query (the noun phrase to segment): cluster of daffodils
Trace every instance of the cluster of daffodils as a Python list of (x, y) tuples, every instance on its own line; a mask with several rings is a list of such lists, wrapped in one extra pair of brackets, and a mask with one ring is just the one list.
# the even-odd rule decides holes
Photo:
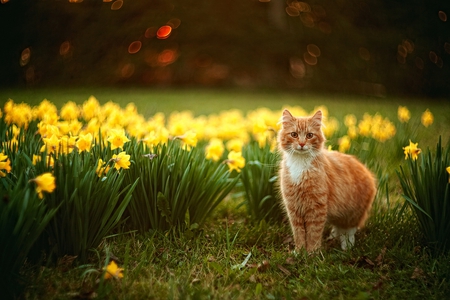
[(365, 113), (362, 119), (358, 120), (354, 114), (349, 114), (344, 117), (344, 123), (346, 130), (345, 134), (338, 139), (339, 149), (340, 152), (345, 152), (350, 149), (352, 141), (360, 137), (371, 138), (382, 143), (394, 137), (396, 133), (396, 127), (394, 123), (390, 121), (387, 117), (383, 117), (378, 114), (372, 115)]
[[(220, 112), (216, 114), (196, 116), (190, 111), (174, 112), (167, 116), (161, 113), (157, 113), (149, 118), (139, 114), (135, 105), (129, 102), (124, 109), (112, 101), (101, 105), (95, 97), (91, 96), (83, 104), (79, 105), (71, 101), (67, 102), (59, 111), (53, 103), (45, 99), (39, 105), (32, 107), (23, 103), (17, 104), (11, 99), (5, 104), (0, 116), (11, 129), (6, 132), (7, 139), (0, 144), (0, 149), (16, 150), (20, 140), (21, 129), (27, 130), (31, 122), (37, 122), (37, 133), (40, 137), (39, 151), (47, 154), (48, 166), (53, 166), (60, 154), (67, 154), (73, 151), (88, 152), (97, 144), (115, 151), (112, 156), (99, 158), (95, 166), (98, 176), (102, 178), (112, 167), (118, 171), (129, 168), (131, 164), (130, 158), (134, 153), (127, 153), (125, 145), (133, 139), (146, 145), (150, 151), (157, 145), (166, 144), (171, 140), (178, 140), (181, 147), (187, 151), (201, 143), (205, 150), (205, 158), (215, 161), (220, 161), (228, 165), (230, 171), (240, 171), (245, 165), (245, 160), (242, 156), (242, 148), (251, 141), (256, 141), (262, 149), (268, 144), (273, 152), (276, 148), (276, 134), (280, 128), (279, 120), (282, 109), (288, 108), (295, 116), (303, 116), (312, 114), (299, 107), (284, 107), (278, 111), (265, 108), (259, 108), (245, 114), (240, 110), (234, 109)], [(338, 138), (339, 151), (344, 152), (348, 151), (353, 140), (361, 136), (368, 137), (383, 143), (396, 135), (396, 126), (388, 119), (378, 114), (372, 115), (366, 114), (359, 120), (352, 114), (345, 116), (344, 121), (346, 132), (339, 130), (340, 122), (335, 118), (328, 115), (328, 109), (323, 106), (315, 107), (313, 111), (322, 110), (323, 116), (323, 131), (327, 139), (336, 138), (338, 133), (343, 135)], [(0, 178), (11, 172), (11, 163), (6, 155), (0, 154)], [(43, 182), (37, 193), (42, 197), (42, 192), (49, 192), (53, 185), (37, 177), (34, 181), (38, 186)], [(398, 107), (398, 117), (401, 122), (408, 122), (411, 117), (407, 107)], [(422, 116), (422, 124), (427, 127), (433, 123), (433, 115), (427, 109)], [(41, 159), (42, 155), (34, 153), (33, 160), (35, 164)]]
[[(418, 143), (414, 143), (409, 139), (409, 145), (403, 147), (404, 152), (406, 161), (410, 157), (413, 161), (417, 160), (422, 149), (418, 148)], [(398, 120), (402, 123), (408, 123), (411, 118), (411, 114), (406, 106), (399, 106), (397, 112)], [(433, 124), (434, 120), (433, 114), (427, 109), (421, 114), (421, 124), (426, 128)], [(449, 167), (447, 171), (450, 171)]]
[[(401, 123), (408, 123), (411, 117), (411, 113), (410, 112), (406, 106), (399, 106), (397, 112), (398, 118)], [(428, 127), (433, 124), (434, 120), (434, 116), (433, 115), (429, 110), (430, 109), (427, 109), (422, 113), (421, 118), (421, 122), (423, 126)]]

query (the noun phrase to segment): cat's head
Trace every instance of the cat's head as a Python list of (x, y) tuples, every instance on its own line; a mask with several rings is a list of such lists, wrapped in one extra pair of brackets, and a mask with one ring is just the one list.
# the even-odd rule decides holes
[(309, 155), (315, 155), (324, 147), (325, 138), (321, 129), (322, 123), (322, 113), (319, 109), (313, 116), (307, 117), (294, 117), (288, 110), (284, 110), (282, 114), (281, 121), (282, 127), (278, 134), (278, 144), (280, 149), (290, 154)]

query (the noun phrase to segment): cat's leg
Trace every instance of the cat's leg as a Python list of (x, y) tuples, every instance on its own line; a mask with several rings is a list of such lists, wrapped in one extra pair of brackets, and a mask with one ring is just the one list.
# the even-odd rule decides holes
[(336, 228), (339, 234), (340, 241), (342, 250), (346, 250), (353, 247), (355, 243), (355, 234), (357, 230), (357, 227), (353, 227), (355, 228), (344, 229), (340, 229)]
[(323, 232), (325, 227), (326, 219), (326, 214), (313, 214), (305, 224), (306, 232), (306, 250), (309, 252), (313, 252), (321, 247)]
[(295, 219), (291, 220), (291, 226), (293, 234), (295, 246), (296, 251), (300, 250), (305, 247), (306, 242), (305, 237), (305, 224), (303, 218), (303, 217), (296, 215)]

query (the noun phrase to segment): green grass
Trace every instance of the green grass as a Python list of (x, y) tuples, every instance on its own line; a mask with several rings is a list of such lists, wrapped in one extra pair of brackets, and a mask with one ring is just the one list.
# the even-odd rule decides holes
[[(69, 257), (61, 258), (56, 265), (43, 260), (41, 267), (31, 263), (23, 268), (30, 284), (21, 298), (28, 299), (89, 299), (94, 297), (112, 299), (447, 299), (450, 294), (450, 254), (433, 258), (426, 248), (421, 247), (422, 237), (410, 210), (401, 215), (401, 192), (395, 178), (387, 178), (389, 197), (382, 191), (377, 197), (372, 214), (365, 228), (358, 233), (355, 247), (343, 253), (335, 242), (326, 242), (321, 252), (311, 255), (303, 253), (292, 256), (293, 243), (288, 222), (253, 224), (243, 206), (237, 208), (242, 199), (228, 199), (221, 203), (196, 237), (184, 236), (178, 237), (162, 232), (135, 233), (122, 230), (109, 237), (97, 248), (91, 251), (87, 264), (81, 265)], [(238, 108), (246, 111), (261, 107), (279, 109), (284, 105), (298, 105), (310, 112), (317, 105), (327, 105), (330, 115), (340, 119), (351, 112), (359, 118), (366, 112), (373, 114), (378, 112), (392, 120), (396, 119), (398, 105), (407, 105), (413, 117), (419, 116), (427, 107), (435, 115), (435, 123), (430, 136), (425, 136), (431, 143), (420, 142), (420, 147), (433, 146), (441, 134), (444, 144), (448, 141), (450, 124), (450, 101), (425, 101), (396, 98), (384, 99), (350, 96), (296, 94), (288, 92), (267, 91), (103, 89), (86, 89), (65, 90), (51, 89), (27, 90), (0, 90), (0, 106), (9, 98), (35, 106), (46, 97), (59, 107), (69, 100), (81, 103), (93, 94), (102, 104), (110, 100), (123, 106), (134, 101), (140, 113), (148, 117), (157, 112), (167, 113), (189, 109), (197, 115), (214, 113), (227, 109)], [(105, 282), (101, 281), (102, 269), (113, 256), (124, 270), (124, 278)], [(393, 165), (379, 171), (392, 174), (399, 165)]]
[[(108, 299), (446, 299), (450, 291), (448, 276), (450, 269), (448, 256), (431, 259), (426, 251), (418, 246), (418, 233), (408, 217), (400, 223), (391, 211), (376, 211), (386, 215), (383, 219), (373, 217), (365, 229), (358, 233), (356, 245), (351, 251), (342, 252), (334, 242), (328, 242), (322, 251), (313, 255), (302, 253), (297, 256), (290, 254), (292, 247), (288, 223), (250, 226), (244, 212), (235, 210), (235, 204), (230, 200), (220, 206), (204, 231), (196, 238), (172, 238), (157, 232), (138, 235), (130, 233), (107, 239), (92, 257), (92, 265), (77, 266), (68, 264), (63, 258), (57, 266), (42, 267), (34, 272), (31, 279), (33, 283), (27, 291), (27, 299), (60, 299), (76, 297), (82, 298), (93, 293), (107, 295)], [(118, 259), (120, 264), (125, 270), (123, 279), (106, 283), (99, 288), (97, 283), (105, 258), (112, 253)], [(251, 256), (246, 264), (241, 267), (249, 252)]]

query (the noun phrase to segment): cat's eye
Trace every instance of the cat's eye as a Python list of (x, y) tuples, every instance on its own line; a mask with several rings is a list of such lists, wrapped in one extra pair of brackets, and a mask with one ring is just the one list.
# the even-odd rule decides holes
[(290, 134), (293, 138), (297, 138), (298, 136), (297, 132), (291, 132)]
[(312, 133), (307, 133), (306, 136), (307, 139), (309, 139), (313, 138), (314, 134)]

